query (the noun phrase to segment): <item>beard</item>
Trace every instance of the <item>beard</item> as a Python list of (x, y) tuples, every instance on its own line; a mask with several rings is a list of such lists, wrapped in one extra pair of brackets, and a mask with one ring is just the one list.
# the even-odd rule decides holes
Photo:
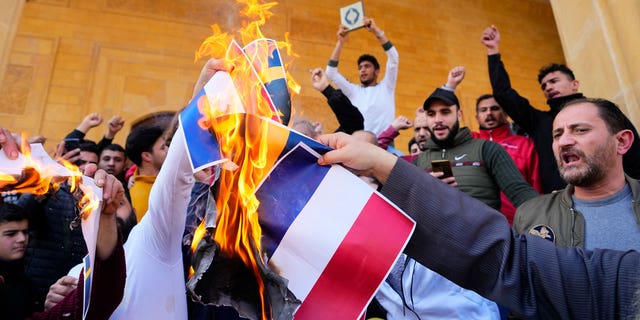
[(592, 185), (601, 180), (605, 177), (608, 170), (608, 165), (606, 164), (612, 163), (611, 155), (615, 154), (615, 150), (609, 150), (612, 148), (603, 145), (598, 148), (594, 148), (594, 150), (600, 150), (588, 156), (581, 151), (571, 148), (566, 148), (569, 150), (560, 150), (563, 151), (571, 151), (580, 157), (582, 164), (577, 167), (564, 167), (564, 162), (561, 156), (557, 158), (557, 163), (560, 174), (564, 181), (575, 186), (582, 187), (586, 187)]
[(372, 78), (368, 79), (361, 79), (361, 84), (366, 87), (371, 85), (373, 83), (374, 79)]
[(456, 121), (453, 126), (449, 128), (449, 132), (445, 138), (443, 139), (438, 139), (434, 134), (432, 129), (429, 129), (431, 133), (431, 138), (439, 147), (444, 148), (449, 147), (453, 145), (453, 142), (459, 130), (459, 121)]
[(425, 141), (418, 143), (418, 147), (421, 152), (427, 150), (427, 142), (425, 139)]

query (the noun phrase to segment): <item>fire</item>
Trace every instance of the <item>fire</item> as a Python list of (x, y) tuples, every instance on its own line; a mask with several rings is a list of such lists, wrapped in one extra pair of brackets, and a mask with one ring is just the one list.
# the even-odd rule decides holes
[[(21, 173), (14, 173), (2, 172), (3, 168), (0, 168), (0, 189), (5, 190), (10, 190), (17, 193), (29, 193), (37, 195), (42, 195), (47, 193), (52, 188), (56, 190), (61, 180), (55, 178), (57, 168), (53, 165), (43, 164), (32, 157), (30, 146), (26, 143), (27, 139), (24, 133), (21, 140), (21, 148), (22, 152), (21, 159), (23, 167)], [(74, 173), (79, 176), (79, 171), (77, 167), (61, 159), (65, 166)], [(73, 191), (79, 177), (75, 177), (69, 180)]]
[(7, 191), (10, 190), (17, 193), (32, 193), (38, 195), (45, 194), (50, 190), (52, 177), (43, 177), (34, 167), (25, 167), (21, 175), (17, 176), (2, 173), (0, 176), (0, 188)]
[[(290, 91), (296, 94), (299, 94), (301, 86), (293, 77), (288, 70), (290, 66), (293, 61), (291, 61), (287, 63), (286, 62), (285, 67), (288, 84)], [(278, 41), (278, 48), (284, 49), (289, 56), (297, 58), (299, 55), (295, 53), (292, 49), (291, 43), (289, 41), (289, 32), (285, 32), (285, 41)]]
[(67, 169), (76, 175), (69, 177), (68, 182), (70, 185), (70, 191), (73, 192), (75, 191), (81, 180), (82, 173), (77, 166), (61, 158), (56, 159)]
[[(273, 109), (260, 84), (271, 78), (269, 68), (264, 68), (254, 73), (255, 59), (266, 59), (265, 51), (271, 54), (273, 48), (268, 46), (274, 44), (292, 57), (296, 57), (291, 48), (287, 33), (284, 41), (257, 44), (248, 54), (248, 58), (253, 64), (247, 62), (239, 45), (232, 41), (230, 34), (221, 32), (220, 26), (213, 25), (214, 34), (203, 42), (196, 54), (196, 59), (206, 56), (222, 57), (234, 67), (230, 74), (244, 109), (244, 113), (235, 113), (227, 111), (227, 106), (221, 106), (221, 99), (202, 97), (198, 103), (201, 113), (205, 115), (199, 124), (206, 129), (216, 128), (214, 131), (224, 157), (237, 166), (238, 170), (222, 170), (220, 178), (220, 188), (216, 203), (218, 211), (216, 232), (213, 237), (221, 250), (229, 255), (238, 257), (253, 271), (259, 287), (263, 320), (268, 318), (268, 308), (265, 301), (265, 289), (257, 263), (265, 264), (260, 255), (262, 233), (258, 219), (259, 202), (255, 195), (256, 189), (275, 161), (276, 155), (269, 151), (267, 139), (269, 125), (265, 119), (278, 119), (278, 111)], [(261, 4), (256, 0), (236, 0), (246, 6), (240, 13), (252, 20), (244, 23), (238, 33), (243, 44), (249, 44), (254, 40), (264, 38), (260, 28), (274, 14), (270, 11), (278, 2), (272, 2)], [(193, 251), (206, 232), (203, 222), (196, 230), (192, 244)], [(287, 73), (287, 86), (291, 92), (298, 93), (301, 86)], [(258, 65), (268, 66), (267, 61), (259, 61)]]
[(80, 217), (84, 220), (88, 219), (92, 211), (97, 209), (100, 204), (100, 200), (96, 197), (91, 188), (87, 187), (81, 188), (83, 195), (77, 205), (80, 209)]
[[(61, 183), (68, 181), (72, 193), (76, 190), (80, 183), (82, 175), (78, 167), (59, 157), (58, 160), (70, 173), (70, 177), (59, 177), (59, 165), (54, 162), (49, 162), (38, 161), (31, 151), (30, 147), (26, 143), (27, 139), (23, 133), (21, 141), (21, 164), (23, 168), (20, 173), (16, 173), (2, 172), (4, 168), (0, 168), (0, 190), (18, 193), (28, 193), (36, 195), (44, 195), (51, 191), (56, 191)], [(100, 203), (90, 200), (89, 195), (85, 194), (79, 203), (83, 213), (88, 217), (88, 213)]]

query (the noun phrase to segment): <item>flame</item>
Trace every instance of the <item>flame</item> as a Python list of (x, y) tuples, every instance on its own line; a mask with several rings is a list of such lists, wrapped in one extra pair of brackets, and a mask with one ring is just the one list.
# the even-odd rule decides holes
[(20, 176), (16, 176), (2, 173), (0, 180), (0, 187), (4, 191), (10, 191), (18, 193), (30, 193), (38, 195), (46, 194), (52, 186), (51, 182), (52, 178), (48, 177), (42, 176), (38, 170), (32, 167), (25, 167)]
[[(56, 166), (44, 165), (33, 158), (30, 147), (27, 143), (26, 134), (22, 133), (21, 147), (23, 166), (21, 174), (13, 174), (6, 172), (2, 172), (2, 168), (0, 168), (0, 189), (5, 191), (10, 190), (17, 193), (29, 193), (37, 195), (44, 195), (53, 189), (55, 191), (64, 180), (55, 177)], [(77, 167), (60, 158), (63, 165), (73, 172), (78, 173), (80, 172)], [(70, 183), (72, 187), (71, 192), (75, 189), (77, 182), (80, 177), (70, 177)]]
[(75, 174), (75, 176), (73, 176), (69, 177), (68, 181), (70, 186), (70, 192), (74, 192), (80, 183), (82, 178), (82, 173), (78, 167), (62, 158), (58, 157), (57, 160), (67, 169), (71, 171), (71, 172)]
[(87, 187), (80, 188), (83, 194), (77, 205), (80, 209), (80, 217), (84, 220), (88, 219), (92, 211), (98, 209), (100, 205), (100, 201), (97, 197), (93, 192), (91, 188)]
[[(21, 151), (23, 168), (20, 174), (12, 174), (5, 172), (0, 167), (0, 190), (18, 193), (27, 193), (37, 195), (44, 195), (51, 191), (54, 192), (58, 190), (61, 183), (67, 181), (70, 186), (70, 192), (74, 192), (78, 187), (82, 178), (82, 175), (78, 167), (62, 158), (57, 158), (58, 162), (71, 172), (71, 176), (67, 177), (61, 177), (57, 176), (58, 165), (47, 164), (37, 161), (32, 155), (30, 147), (27, 143), (26, 135), (23, 132), (21, 142)], [(78, 204), (82, 209), (85, 218), (88, 217), (90, 212), (99, 205), (99, 201), (95, 201), (90, 198), (91, 194), (85, 194)]]
[[(287, 63), (285, 63), (285, 67), (287, 79), (287, 84), (291, 92), (296, 93), (294, 94), (299, 94), (301, 86), (294, 78), (289, 72), (291, 64), (293, 63), (293, 59)], [(296, 58), (300, 56), (294, 52), (292, 48), (291, 44), (289, 40), (289, 32), (285, 32), (285, 41), (278, 41), (278, 48), (286, 51), (287, 55)]]
[[(236, 31), (239, 35), (242, 43), (247, 44), (256, 39), (265, 38), (260, 28), (274, 14), (269, 10), (278, 4), (278, 2), (270, 2), (262, 4), (257, 0), (237, 0), (237, 3), (245, 5), (240, 14), (252, 20), (243, 22), (243, 27)], [(230, 32), (223, 32), (218, 24), (211, 25), (212, 35), (205, 39), (195, 54), (195, 61), (205, 57), (213, 57), (217, 58), (225, 56), (229, 44), (234, 37)], [(277, 41), (277, 47), (286, 53), (292, 59), (284, 64), (285, 69), (289, 70), (295, 58), (300, 56), (293, 51), (289, 36), (289, 31), (284, 34), (285, 41)], [(287, 83), (291, 93), (299, 94), (301, 86), (287, 70)]]
[(223, 33), (218, 25), (211, 25), (213, 35), (209, 37), (203, 42), (198, 50), (195, 55), (195, 61), (207, 56), (218, 57), (224, 56), (227, 50), (228, 43), (232, 40), (232, 36), (227, 33)]
[[(238, 170), (222, 170), (220, 178), (220, 188), (216, 202), (218, 213), (215, 232), (213, 238), (223, 252), (240, 258), (253, 272), (257, 281), (262, 305), (262, 319), (268, 319), (268, 310), (265, 300), (265, 289), (258, 266), (258, 261), (263, 264), (261, 253), (261, 230), (258, 219), (259, 200), (255, 196), (256, 189), (276, 160), (277, 153), (268, 149), (269, 124), (265, 119), (278, 119), (278, 111), (273, 109), (260, 84), (270, 77), (268, 68), (258, 69), (258, 74), (254, 74), (255, 59), (265, 59), (265, 61), (258, 61), (257, 65), (268, 65), (267, 56), (261, 53), (273, 51), (268, 47), (258, 46), (249, 58), (254, 64), (248, 63), (240, 46), (233, 41), (230, 33), (222, 32), (218, 25), (212, 25), (214, 34), (205, 40), (196, 53), (196, 60), (205, 56), (220, 57), (224, 56), (225, 61), (234, 67), (230, 74), (246, 113), (234, 113), (225, 105), (221, 105), (225, 99), (202, 96), (198, 103), (199, 108), (204, 117), (198, 122), (202, 128), (214, 131), (224, 157), (237, 166)], [(240, 4), (245, 4), (240, 13), (251, 20), (242, 24), (242, 28), (237, 31), (243, 44), (265, 37), (260, 29), (273, 14), (270, 10), (277, 2), (260, 3), (256, 0), (236, 0)], [(291, 47), (288, 32), (284, 41), (275, 42), (276, 46), (286, 52), (289, 57), (297, 57)], [(204, 221), (195, 231), (191, 249), (194, 250), (206, 232)], [(290, 92), (299, 93), (300, 86), (287, 71), (287, 84)], [(283, 67), (287, 70), (291, 61)]]

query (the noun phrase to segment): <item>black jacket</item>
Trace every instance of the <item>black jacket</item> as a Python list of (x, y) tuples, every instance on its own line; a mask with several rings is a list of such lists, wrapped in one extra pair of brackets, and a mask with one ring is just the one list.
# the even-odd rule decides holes
[(23, 319), (32, 313), (33, 307), (31, 304), (32, 292), (31, 284), (24, 274), (24, 270), (23, 259), (15, 261), (8, 261), (0, 260), (0, 319), (10, 320), (19, 319)]
[(344, 132), (348, 134), (364, 129), (364, 118), (360, 112), (342, 92), (341, 90), (335, 90), (332, 86), (328, 86), (322, 92), (335, 115), (339, 123), (339, 127), (334, 132)]
[[(543, 193), (547, 193), (565, 188), (566, 184), (559, 174), (555, 157), (552, 148), (552, 127), (554, 118), (566, 102), (585, 97), (580, 93), (546, 100), (550, 111), (542, 111), (531, 106), (528, 100), (520, 95), (511, 86), (509, 77), (499, 54), (488, 55), (488, 64), (490, 80), (492, 85), (494, 98), (512, 119), (529, 134), (534, 142), (539, 158), (539, 169)], [(628, 129), (632, 130), (634, 135), (634, 141), (631, 147), (623, 157), (623, 165), (626, 174), (636, 179), (640, 179), (640, 138), (637, 131), (631, 122), (626, 119)]]
[(29, 231), (30, 235), (29, 242), (25, 255), (25, 274), (33, 282), (35, 311), (42, 311), (45, 298), (50, 286), (63, 276), (67, 274), (70, 269), (81, 262), (83, 257), (87, 254), (87, 248), (81, 230), (78, 206), (78, 201), (69, 191), (67, 183), (61, 185), (59, 190), (40, 202), (31, 194), (23, 194), (17, 203), (29, 213)]

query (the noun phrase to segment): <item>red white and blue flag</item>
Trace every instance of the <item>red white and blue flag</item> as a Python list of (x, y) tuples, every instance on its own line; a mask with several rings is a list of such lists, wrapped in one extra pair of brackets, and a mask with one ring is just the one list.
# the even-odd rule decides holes
[[(255, 81), (258, 72), (233, 73), (217, 72), (200, 94), (193, 99), (180, 116), (188, 153), (194, 171), (224, 161), (216, 136), (199, 124), (203, 116), (201, 108), (206, 101), (212, 102), (207, 107), (226, 108), (217, 114), (242, 114), (241, 126), (251, 130), (249, 123), (267, 124), (265, 140), (268, 145), (267, 167), (270, 172), (256, 192), (260, 205), (258, 211), (263, 236), (261, 240), (262, 249), (272, 270), (288, 280), (288, 289), (302, 302), (295, 314), (295, 319), (342, 318), (356, 318), (360, 316), (404, 248), (416, 225), (411, 219), (360, 179), (341, 166), (319, 166), (316, 157), (330, 150), (327, 146), (294, 131), (273, 119), (253, 113), (252, 99), (266, 99), (273, 108), (286, 108), (289, 96), (277, 91), (288, 89), (278, 75), (282, 68), (277, 49), (262, 50), (255, 44), (245, 48), (244, 58), (256, 68), (255, 61), (269, 61), (269, 88), (260, 80), (260, 95), (241, 96), (247, 80)], [(239, 45), (232, 44), (230, 51), (240, 57)], [(255, 54), (269, 54), (270, 59), (255, 58)], [(276, 59), (281, 65), (270, 66)], [(243, 77), (242, 82), (235, 77)]]
[(415, 226), (414, 221), (360, 179), (341, 166), (321, 166), (317, 164), (317, 154), (301, 143), (281, 159), (259, 188), (256, 194), (260, 202), (259, 219), (262, 230), (262, 250), (269, 258), (269, 266), (289, 281), (288, 288), (302, 302), (295, 314), (295, 319), (330, 319), (335, 317), (356, 319), (363, 311), (403, 250)]

